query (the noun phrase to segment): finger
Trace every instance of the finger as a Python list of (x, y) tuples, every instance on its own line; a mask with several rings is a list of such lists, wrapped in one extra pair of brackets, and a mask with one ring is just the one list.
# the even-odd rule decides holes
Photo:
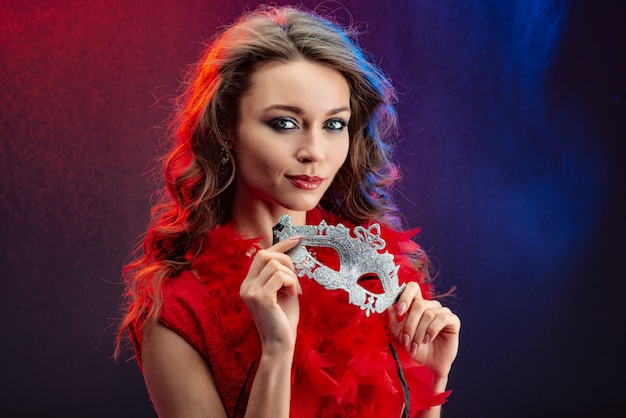
[(281, 295), (297, 295), (299, 286), (299, 282), (295, 273), (273, 259), (263, 270), (260, 275), (252, 279), (245, 279), (240, 288), (240, 295), (244, 301), (249, 301), (255, 304), (264, 305), (268, 303), (273, 304), (277, 302), (279, 291)]
[[(251, 282), (250, 285), (251, 290), (260, 289), (267, 285), (267, 283), (275, 274), (282, 273), (295, 276), (294, 272), (293, 267), (283, 264), (288, 260), (279, 260), (277, 256), (269, 259), (263, 266), (256, 277), (249, 281)], [(278, 254), (281, 255), (286, 256), (282, 254)]]
[(421, 289), (418, 283), (414, 282), (409, 282), (406, 286), (399, 298), (397, 304), (397, 315), (401, 317), (407, 312), (412, 303), (414, 299), (423, 299)]
[(408, 312), (405, 317), (401, 333), (402, 342), (408, 351), (412, 351), (412, 344), (415, 340), (415, 335), (417, 331), (418, 327), (422, 320), (422, 317), (427, 308), (427, 301), (417, 298), (411, 302)]
[(294, 247), (299, 242), (300, 238), (296, 236), (294, 240), (289, 239), (282, 241), (267, 249), (257, 251), (254, 257), (254, 259), (249, 269), (249, 275), (253, 276), (257, 276), (269, 261), (273, 260), (277, 260), (282, 264), (293, 270), (294, 268), (290, 257), (286, 254), (283, 253)]
[(436, 339), (443, 330), (453, 333), (457, 333), (460, 329), (460, 319), (446, 307), (443, 307), (438, 309), (435, 316), (427, 328), (424, 337), (423, 343), (426, 344)]
[(268, 248), (268, 251), (273, 251), (277, 252), (284, 253), (289, 250), (296, 246), (301, 240), (301, 235), (296, 235), (298, 236), (293, 236), (280, 241), (272, 246)]
[(296, 275), (292, 272), (279, 271), (270, 277), (264, 289), (273, 294), (279, 295), (296, 296), (299, 294), (299, 281)]
[(438, 301), (419, 299), (413, 301), (404, 323), (402, 341), (409, 352), (414, 353), (424, 341), (429, 342), (426, 338), (429, 326), (437, 314), (439, 308), (441, 310), (441, 305)]
[(436, 301), (428, 301), (428, 307), (423, 311), (418, 324), (415, 330), (411, 346), (411, 352), (414, 353), (422, 344), (426, 344), (434, 338), (441, 328), (436, 327), (439, 323), (436, 319), (440, 317), (442, 310), (440, 303)]

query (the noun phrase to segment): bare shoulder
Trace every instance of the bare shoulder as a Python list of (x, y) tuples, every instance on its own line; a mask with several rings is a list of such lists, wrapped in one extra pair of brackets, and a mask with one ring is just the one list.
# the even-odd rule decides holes
[(176, 332), (158, 323), (144, 338), (142, 350), (142, 359), (145, 381), (153, 403), (160, 418), (177, 416), (194, 417), (198, 416), (226, 417), (225, 410), (219, 397), (214, 379), (209, 366), (199, 353), (180, 336)]

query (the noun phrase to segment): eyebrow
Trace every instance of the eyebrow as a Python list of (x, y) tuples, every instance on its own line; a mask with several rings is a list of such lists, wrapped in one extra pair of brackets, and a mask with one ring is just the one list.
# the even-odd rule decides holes
[[(296, 106), (285, 105), (279, 104), (273, 104), (261, 110), (265, 112), (276, 109), (281, 110), (287, 111), (299, 115), (304, 115), (305, 111), (301, 108)], [(334, 115), (346, 111), (350, 112), (352, 110), (347, 106), (338, 108), (332, 109), (326, 115)]]

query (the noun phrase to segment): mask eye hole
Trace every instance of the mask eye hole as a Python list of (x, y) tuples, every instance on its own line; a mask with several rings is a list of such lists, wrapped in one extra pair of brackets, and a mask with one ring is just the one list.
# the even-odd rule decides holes
[(377, 275), (373, 273), (368, 273), (363, 275), (357, 280), (357, 284), (366, 290), (375, 294), (381, 294), (385, 293), (381, 281)]
[(340, 271), (340, 259), (337, 251), (329, 247), (325, 247), (305, 246), (306, 250), (316, 259), (320, 262), (322, 262), (325, 266), (338, 272)]

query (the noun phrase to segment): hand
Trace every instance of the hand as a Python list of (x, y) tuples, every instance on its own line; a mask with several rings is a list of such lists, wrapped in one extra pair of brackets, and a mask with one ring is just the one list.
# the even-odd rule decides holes
[(299, 306), (298, 295), (302, 292), (291, 259), (284, 253), (299, 243), (299, 237), (293, 237), (282, 241), (265, 250), (260, 250), (256, 254), (246, 277), (242, 283), (240, 290), (240, 295), (251, 314), (260, 336), (264, 349), (275, 348), (293, 350), (295, 345), (297, 325), (299, 320)]
[(435, 300), (424, 300), (419, 285), (414, 282), (409, 282), (397, 303), (397, 308), (393, 305), (389, 308), (390, 318), (390, 325), (392, 330), (409, 352), (414, 360), (427, 367), (438, 377), (447, 377), (458, 350), (460, 326), (460, 319), (447, 308), (442, 306), (440, 302)]

